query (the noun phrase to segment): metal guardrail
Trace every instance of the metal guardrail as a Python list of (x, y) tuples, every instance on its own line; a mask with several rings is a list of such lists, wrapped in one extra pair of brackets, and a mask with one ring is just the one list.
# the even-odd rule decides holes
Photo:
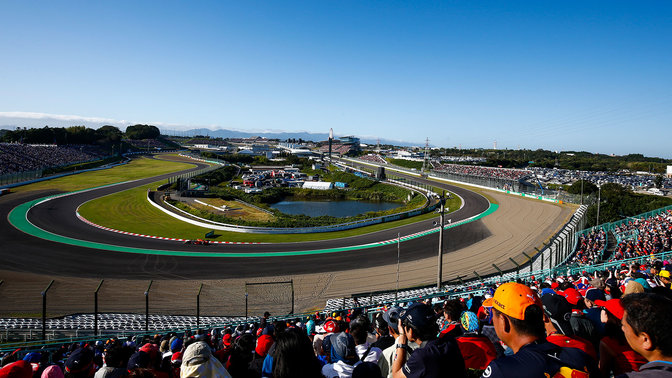
[[(425, 203), (422, 208), (382, 216), (378, 217), (331, 225), (297, 228), (283, 228), (263, 227), (243, 226), (218, 222), (196, 216), (166, 202), (164, 204), (174, 210), (185, 214), (194, 219), (198, 222), (207, 223), (207, 226), (218, 230), (248, 233), (281, 234), (294, 234), (315, 233), (339, 231), (347, 230), (377, 224), (408, 218), (425, 213), (434, 211), (438, 204), (429, 205), (429, 200), (424, 193), (425, 199)], [(148, 192), (148, 201), (158, 207), (153, 200), (150, 193)], [(168, 214), (188, 222), (190, 221), (176, 214)], [(420, 193), (420, 189), (414, 189), (407, 185), (398, 184)]]

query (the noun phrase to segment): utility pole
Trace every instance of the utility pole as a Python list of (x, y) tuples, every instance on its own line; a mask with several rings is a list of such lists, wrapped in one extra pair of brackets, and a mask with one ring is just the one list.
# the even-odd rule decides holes
[(598, 185), (598, 201), (596, 222), (596, 226), (600, 225), (599, 220), (600, 211), (601, 193), (601, 185)]
[(439, 200), (440, 202), (440, 207), (439, 211), (440, 215), (439, 230), (439, 244), (438, 251), (437, 274), (437, 284), (436, 288), (440, 290), (442, 281), (442, 266), (443, 244), (444, 218), (445, 212), (445, 190), (444, 190)]
[(395, 305), (398, 299), (399, 282), (400, 268), (400, 233), (398, 233), (397, 240), (397, 273), (396, 280), (395, 301)]

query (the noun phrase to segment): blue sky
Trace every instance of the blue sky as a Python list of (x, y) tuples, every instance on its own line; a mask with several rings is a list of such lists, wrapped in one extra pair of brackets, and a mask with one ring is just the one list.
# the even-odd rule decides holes
[(0, 118), (21, 111), (28, 126), (35, 122), (36, 113), (100, 118), (130, 123), (150, 123), (173, 128), (208, 127), (253, 131), (274, 130), (324, 132), (333, 127), (335, 134), (380, 137), (424, 144), (425, 137), (435, 146), (491, 147), (496, 139), (498, 148), (539, 148), (621, 154), (634, 153), (672, 158), (672, 2), (666, 1), (535, 1), (192, 1), (62, 1), (1, 1)]

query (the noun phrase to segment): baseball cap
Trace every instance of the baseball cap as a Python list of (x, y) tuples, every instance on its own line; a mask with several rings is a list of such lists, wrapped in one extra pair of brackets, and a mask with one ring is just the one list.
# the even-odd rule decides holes
[(325, 332), (329, 333), (333, 333), (338, 332), (338, 325), (333, 320), (329, 320), (324, 324), (324, 328)]
[(424, 329), (429, 326), (436, 324), (435, 321), (436, 319), (435, 314), (431, 307), (425, 304), (416, 302), (411, 305), (400, 313), (400, 319), (407, 322), (415, 328), (418, 329)]
[(585, 298), (591, 301), (601, 300), (604, 301), (606, 300), (604, 292), (602, 290), (595, 288), (591, 288), (586, 291)]
[(564, 296), (567, 301), (568, 302), (573, 305), (577, 305), (579, 302), (583, 297), (579, 292), (579, 291), (573, 288), (569, 288), (564, 291)]
[(624, 310), (620, 303), (620, 299), (612, 299), (607, 301), (595, 300), (595, 304), (606, 309), (610, 313), (619, 319), (622, 319), (624, 314)]
[(568, 301), (562, 296), (555, 294), (546, 294), (541, 297), (541, 301), (544, 309), (554, 326), (562, 333), (566, 335), (571, 333), (571, 326), (569, 322), (570, 316), (571, 318), (572, 307)]
[(534, 291), (525, 285), (513, 282), (509, 282), (501, 285), (496, 291), (493, 297), (493, 308), (504, 314), (520, 320), (524, 320), (525, 310), (531, 305), (542, 307), (541, 301)]
[(659, 276), (664, 278), (668, 278), (668, 280), (671, 276), (671, 274), (669, 270), (662, 270), (659, 272)]
[(90, 348), (84, 347), (76, 350), (72, 353), (68, 359), (65, 364), (65, 371), (71, 374), (84, 372), (93, 369), (94, 352)]
[(392, 307), (382, 314), (383, 318), (387, 323), (394, 331), (398, 333), (398, 322), (400, 314), (403, 310), (404, 309), (398, 306), (393, 306), (395, 307)]
[(4, 366), (0, 370), (0, 377), (5, 378), (5, 377), (10, 378), (16, 377), (21, 378), (28, 378), (32, 377), (33, 372), (30, 364), (28, 361), (20, 360)]
[(330, 335), (331, 346), (332, 362), (335, 363), (338, 361), (353, 362), (357, 360), (358, 358), (355, 347), (355, 342), (353, 337), (349, 333), (341, 332), (341, 333)]

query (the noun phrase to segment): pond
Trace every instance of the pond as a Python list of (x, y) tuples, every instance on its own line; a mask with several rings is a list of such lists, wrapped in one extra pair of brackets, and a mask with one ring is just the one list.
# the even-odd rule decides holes
[(313, 217), (328, 215), (336, 217), (344, 217), (353, 216), (372, 211), (383, 211), (402, 206), (400, 203), (371, 201), (298, 201), (284, 200), (269, 206), (286, 214), (297, 215), (301, 214)]

